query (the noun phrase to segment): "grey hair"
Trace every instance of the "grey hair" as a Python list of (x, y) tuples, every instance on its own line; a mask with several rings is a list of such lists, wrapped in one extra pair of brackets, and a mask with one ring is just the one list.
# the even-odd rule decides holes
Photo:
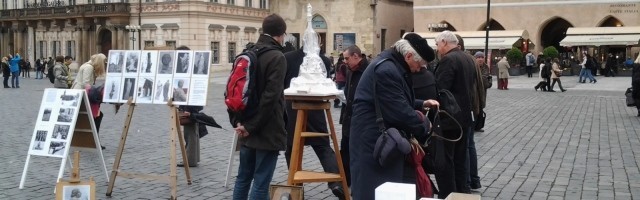
[(402, 39), (400, 39), (393, 45), (395, 49), (396, 50), (401, 54), (404, 56), (405, 56), (409, 53), (411, 53), (413, 56), (413, 60), (417, 62), (424, 61), (424, 60), (409, 43), (408, 40)]
[(640, 53), (634, 63), (639, 64), (640, 64)]
[(436, 36), (435, 40), (437, 41), (435, 42), (443, 41), (456, 45), (457, 45), (459, 41), (458, 40), (455, 34), (449, 31), (444, 31), (442, 32)]

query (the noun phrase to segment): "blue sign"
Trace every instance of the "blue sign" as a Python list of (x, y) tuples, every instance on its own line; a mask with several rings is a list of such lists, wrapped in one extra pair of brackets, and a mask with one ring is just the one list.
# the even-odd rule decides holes
[(325, 20), (322, 16), (318, 15), (315, 15), (312, 19), (312, 25), (313, 29), (327, 29), (327, 25)]

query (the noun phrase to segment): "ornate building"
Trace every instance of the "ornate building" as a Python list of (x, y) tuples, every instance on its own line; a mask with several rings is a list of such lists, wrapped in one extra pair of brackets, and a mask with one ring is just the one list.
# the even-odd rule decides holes
[(85, 62), (93, 53), (103, 53), (107, 56), (110, 49), (173, 48), (184, 44), (194, 50), (213, 50), (212, 62), (214, 66), (230, 66), (234, 56), (241, 51), (246, 43), (257, 40), (262, 20), (269, 12), (269, 0), (218, 0), (196, 1), (192, 0), (180, 1), (169, 0), (161, 1), (148, 0), (128, 3), (124, 0), (114, 3), (109, 0), (94, 0), (82, 1), (68, 0), (51, 3), (44, 0), (39, 2), (0, 0), (0, 55), (19, 53), (32, 61), (38, 58), (68, 55), (76, 58), (79, 62)]

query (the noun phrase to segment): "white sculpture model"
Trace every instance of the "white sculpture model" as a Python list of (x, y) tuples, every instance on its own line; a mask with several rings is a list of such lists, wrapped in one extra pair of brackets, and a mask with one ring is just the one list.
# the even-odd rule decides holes
[(308, 25), (304, 33), (303, 40), (303, 49), (305, 56), (301, 65), (299, 75), (291, 80), (290, 87), (283, 92), (287, 95), (311, 95), (315, 96), (332, 95), (340, 94), (342, 92), (336, 89), (336, 85), (331, 79), (327, 78), (327, 71), (323, 62), (319, 55), (320, 50), (318, 40), (318, 36), (312, 28), (311, 19), (312, 21), (312, 8), (310, 4), (307, 5), (307, 23)]

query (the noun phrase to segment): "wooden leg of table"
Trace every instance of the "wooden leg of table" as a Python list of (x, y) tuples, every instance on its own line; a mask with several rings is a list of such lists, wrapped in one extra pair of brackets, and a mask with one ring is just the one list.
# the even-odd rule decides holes
[(294, 178), (295, 174), (298, 170), (298, 166), (300, 165), (296, 164), (301, 162), (300, 157), (301, 152), (299, 151), (300, 143), (301, 133), (303, 130), (304, 124), (307, 121), (303, 121), (305, 113), (307, 113), (303, 110), (298, 110), (298, 112), (296, 122), (296, 126), (295, 128), (293, 142), (291, 159), (291, 164), (289, 168), (288, 185), (293, 185), (294, 183)]
[(124, 126), (119, 144), (113, 166), (111, 174), (109, 180), (108, 188), (107, 189), (106, 196), (111, 196), (115, 181), (118, 174), (119, 166), (122, 156), (131, 121), (133, 113), (135, 108), (135, 104), (131, 103), (130, 102), (129, 106), (126, 119), (125, 118)]
[(330, 109), (326, 109), (326, 114), (329, 126), (329, 132), (333, 145), (338, 165), (341, 178), (342, 178), (342, 185), (346, 200), (350, 200), (350, 193), (348, 185), (346, 180), (346, 176), (342, 160), (342, 156), (339, 150), (339, 146), (335, 131), (335, 129)]
[[(177, 168), (176, 157), (176, 137), (178, 133), (177, 129), (179, 128), (177, 123), (174, 123), (178, 120), (176, 112), (172, 112), (171, 115), (171, 125), (170, 140), (169, 144), (170, 150), (170, 171), (169, 182), (171, 190), (171, 199), (173, 200), (177, 199), (177, 171), (176, 166)], [(184, 164), (188, 165), (188, 162)]]
[[(179, 125), (179, 118), (174, 121), (174, 123), (178, 124), (177, 129), (178, 137), (181, 153), (183, 160), (184, 167), (188, 185), (191, 185), (192, 183), (191, 177), (190, 174), (190, 167), (188, 163), (188, 157), (186, 154), (185, 143), (184, 139), (184, 135)], [(177, 112), (177, 110), (174, 111)]]

